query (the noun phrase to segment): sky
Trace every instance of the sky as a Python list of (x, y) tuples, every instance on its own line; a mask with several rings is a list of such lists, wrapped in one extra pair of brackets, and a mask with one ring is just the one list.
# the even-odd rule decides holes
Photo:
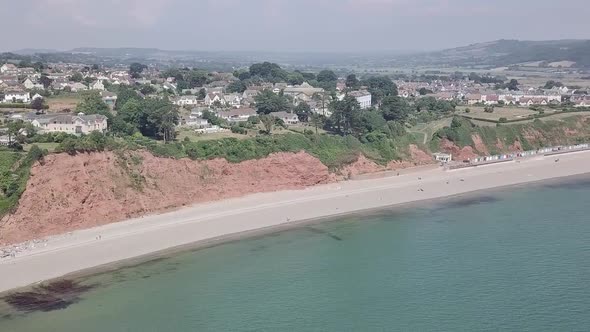
[(77, 47), (151, 47), (170, 50), (345, 52), (403, 51), (435, 50), (500, 39), (540, 40), (555, 39), (590, 39), (590, 7), (587, 0), (556, 1), (552, 0), (0, 0), (4, 5), (0, 15), (0, 31), (7, 33), (0, 44), (0, 50), (7, 51), (26, 48), (66, 50)]

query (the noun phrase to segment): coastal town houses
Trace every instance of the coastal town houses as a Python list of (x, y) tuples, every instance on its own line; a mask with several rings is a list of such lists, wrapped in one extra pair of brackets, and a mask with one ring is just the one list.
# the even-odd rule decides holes
[(224, 96), (225, 102), (226, 100), (226, 106), (237, 108), (241, 107), (241, 105), (242, 99), (240, 95), (236, 93), (231, 93), (233, 94), (228, 94)]
[(107, 120), (106, 116), (97, 114), (93, 115), (84, 115), (82, 112), (77, 114), (57, 114), (38, 117), (31, 121), (32, 125), (36, 127), (41, 133), (62, 132), (76, 135), (89, 134), (94, 131), (98, 131), (102, 133), (106, 132), (107, 128)]
[(321, 88), (315, 88), (306, 82), (302, 83), (304, 84), (294, 86), (292, 87), (287, 86), (283, 90), (284, 95), (286, 95), (294, 97), (300, 94), (305, 94), (311, 97), (316, 93), (323, 93), (325, 89)]
[(8, 90), (4, 92), (4, 100), (2, 100), (6, 103), (28, 103), (31, 101), (30, 94), (29, 92), (18, 90)]

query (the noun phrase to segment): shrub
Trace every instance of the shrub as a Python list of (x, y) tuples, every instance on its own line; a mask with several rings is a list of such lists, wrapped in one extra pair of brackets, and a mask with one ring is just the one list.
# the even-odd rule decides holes
[(508, 122), (507, 118), (503, 117), (501, 117), (500, 119), (499, 117), (499, 121), (500, 123), (504, 123)]

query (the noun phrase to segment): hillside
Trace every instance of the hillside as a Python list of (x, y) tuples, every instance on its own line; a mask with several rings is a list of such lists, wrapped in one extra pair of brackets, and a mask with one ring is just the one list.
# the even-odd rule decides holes
[(470, 67), (485, 66), (489, 67), (508, 66), (531, 62), (544, 62), (548, 64), (553, 62), (568, 61), (575, 62), (574, 67), (585, 68), (590, 68), (590, 40), (572, 40), (538, 41), (498, 40), (490, 42), (473, 44), (467, 46), (420, 54), (410, 57), (400, 57), (398, 61), (417, 66), (425, 65), (436, 66), (453, 66)]

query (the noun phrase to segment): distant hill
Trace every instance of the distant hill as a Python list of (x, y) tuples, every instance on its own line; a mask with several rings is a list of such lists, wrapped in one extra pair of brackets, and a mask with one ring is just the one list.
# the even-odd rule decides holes
[(462, 66), (485, 66), (489, 67), (498, 66), (508, 66), (526, 63), (537, 62), (542, 66), (558, 62), (574, 62), (567, 64), (575, 67), (590, 68), (590, 40), (571, 40), (537, 41), (499, 40), (494, 42), (479, 43), (451, 49), (415, 55), (411, 57), (397, 58), (398, 61), (413, 65)]

